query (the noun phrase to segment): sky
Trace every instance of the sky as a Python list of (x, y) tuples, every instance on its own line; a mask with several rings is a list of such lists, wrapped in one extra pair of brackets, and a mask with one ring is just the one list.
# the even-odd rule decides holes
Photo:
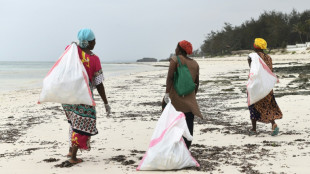
[(182, 40), (187, 40), (191, 42), (194, 49), (199, 49), (208, 34), (212, 31), (221, 30), (225, 22), (237, 26), (252, 18), (257, 19), (262, 12), (273, 10), (288, 13), (294, 9), (300, 12), (310, 9), (310, 5), (309, 0), (262, 0), (258, 1), (242, 0), (128, 0), (10, 0), (0, 0), (0, 61), (56, 61), (62, 53), (67, 45), (73, 41), (77, 41), (77, 33), (82, 28), (91, 28), (95, 34), (96, 40), (96, 45), (93, 51), (99, 57), (102, 62), (133, 62), (144, 57), (151, 57), (159, 60), (168, 58), (171, 53), (173, 53), (178, 42)]

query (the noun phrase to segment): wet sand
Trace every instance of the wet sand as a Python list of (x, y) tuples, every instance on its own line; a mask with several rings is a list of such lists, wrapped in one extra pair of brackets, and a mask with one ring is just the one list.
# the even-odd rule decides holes
[[(197, 97), (204, 119), (195, 118), (194, 137), (193, 144), (190, 150), (201, 166), (200, 168), (191, 168), (175, 171), (169, 171), (164, 173), (307, 173), (310, 169), (310, 150), (310, 108), (309, 104), (310, 84), (310, 54), (296, 54), (292, 55), (272, 55), (275, 72), (281, 81), (274, 89), (276, 100), (283, 113), (283, 119), (276, 121), (280, 128), (279, 136), (271, 137), (271, 124), (258, 123), (258, 135), (252, 136), (247, 135), (251, 125), (246, 100), (246, 86), (248, 71), (246, 56), (208, 59), (199, 59), (200, 71), (200, 87)], [(6, 93), (1, 93), (0, 107), (1, 111), (0, 136), (0, 169), (1, 173), (77, 173), (134, 173), (136, 168), (147, 148), (157, 120), (161, 113), (161, 101), (165, 92), (165, 81), (167, 70), (160, 70), (126, 75), (111, 79), (107, 79), (104, 83), (113, 114), (112, 118), (106, 118), (103, 103), (95, 91), (95, 97), (98, 112), (97, 125), (99, 134), (91, 138), (91, 151), (78, 152), (78, 157), (85, 161), (69, 168), (62, 168), (54, 166), (66, 160), (66, 155), (68, 151), (68, 131), (69, 127), (60, 104), (49, 103), (40, 105), (36, 104), (41, 89), (13, 91)], [(152, 64), (159, 67), (168, 66), (166, 62)], [(163, 173), (157, 171), (149, 172), (141, 171), (137, 173)]]

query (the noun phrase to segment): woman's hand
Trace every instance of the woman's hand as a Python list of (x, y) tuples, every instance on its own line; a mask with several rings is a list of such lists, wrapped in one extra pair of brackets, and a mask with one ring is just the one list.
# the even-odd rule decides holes
[(164, 97), (164, 99), (165, 103), (169, 103), (170, 99), (169, 97), (169, 93), (166, 93)]
[(111, 113), (111, 106), (110, 108), (109, 104), (105, 104), (106, 114), (107, 112), (107, 117), (109, 117)]

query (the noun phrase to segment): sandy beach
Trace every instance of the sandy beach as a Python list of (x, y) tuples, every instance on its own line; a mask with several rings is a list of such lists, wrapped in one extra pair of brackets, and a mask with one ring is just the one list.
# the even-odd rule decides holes
[[(0, 174), (7, 174), (63, 174), (67, 173), (84, 174), (111, 173), (115, 174), (130, 173), (162, 173), (162, 171), (136, 171), (137, 166), (148, 147), (153, 130), (161, 113), (161, 101), (164, 95), (167, 69), (160, 69), (147, 72), (139, 72), (106, 79), (104, 83), (113, 115), (108, 119), (105, 114), (104, 105), (96, 90), (95, 97), (97, 105), (97, 126), (99, 134), (92, 137), (91, 142), (92, 149), (88, 151), (78, 152), (78, 157), (85, 161), (70, 168), (60, 168), (54, 166), (68, 159), (66, 155), (69, 147), (68, 134), (69, 125), (60, 104), (47, 103), (38, 105), (37, 102), (41, 89), (20, 90), (0, 93), (1, 97), (0, 104), (1, 115), (0, 130)], [(197, 97), (204, 119), (195, 118), (194, 137), (193, 144), (190, 151), (200, 164), (201, 168), (191, 168), (175, 171), (168, 171), (164, 173), (271, 173), (308, 173), (310, 169), (310, 108), (309, 104), (310, 84), (310, 53), (299, 54), (272, 55), (274, 71), (280, 81), (274, 89), (276, 100), (283, 113), (283, 119), (276, 121), (280, 128), (279, 136), (271, 137), (271, 124), (258, 123), (258, 135), (248, 136), (248, 130), (251, 126), (246, 100), (246, 87), (248, 72), (247, 56), (204, 59), (197, 59), (200, 66), (200, 87)], [(168, 67), (168, 62), (151, 63), (153, 66)]]

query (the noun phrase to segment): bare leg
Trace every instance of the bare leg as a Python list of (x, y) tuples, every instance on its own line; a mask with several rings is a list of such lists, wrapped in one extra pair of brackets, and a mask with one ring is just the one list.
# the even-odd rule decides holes
[(72, 155), (70, 161), (70, 163), (78, 163), (79, 162), (79, 158), (78, 160), (76, 156), (77, 155), (78, 147), (74, 145), (72, 147)]
[(256, 132), (256, 124), (257, 120), (253, 119), (251, 119), (252, 125), (252, 131)]
[(273, 119), (272, 121), (270, 121), (272, 125), (272, 130), (274, 130), (277, 126), (277, 125)]
[[(190, 112), (186, 113), (185, 114), (186, 118), (186, 122), (191, 135), (193, 136), (194, 119), (194, 115)], [(184, 136), (183, 138), (188, 149), (189, 149), (192, 143), (192, 141), (188, 141)]]
[(278, 135), (279, 131), (279, 129), (277, 125), (274, 120), (271, 121), (272, 127), (272, 131), (271, 135), (273, 136)]
[(67, 157), (71, 157), (72, 155), (72, 145), (71, 140), (72, 142), (71, 138), (72, 140), (72, 128), (70, 124), (69, 127), (69, 154), (68, 152)]
[(68, 152), (67, 157), (71, 157), (72, 155), (72, 147), (69, 148), (69, 154)]

